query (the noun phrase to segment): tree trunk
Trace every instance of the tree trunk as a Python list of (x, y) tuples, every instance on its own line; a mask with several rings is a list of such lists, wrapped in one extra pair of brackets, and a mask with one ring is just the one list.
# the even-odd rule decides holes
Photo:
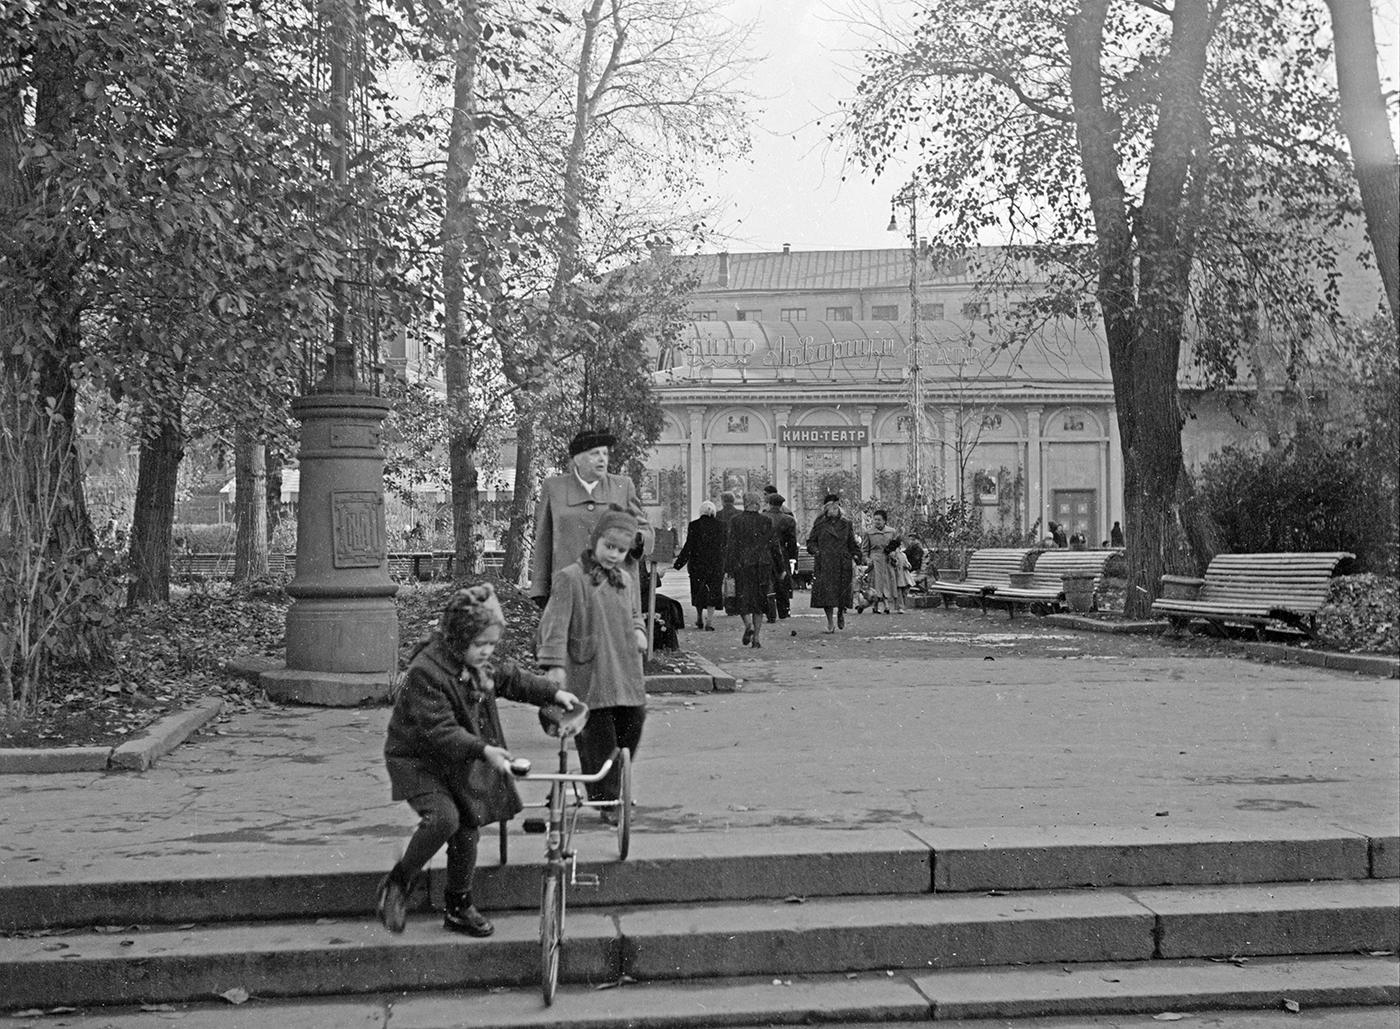
[(1378, 72), (1378, 58), (1370, 0), (1327, 0), (1332, 20), (1342, 126), (1348, 139), (1368, 230), (1394, 325), (1400, 325), (1400, 170)]
[(141, 443), (137, 488), (131, 538), (129, 606), (168, 602), (171, 556), (171, 539), (179, 464), (183, 454), (182, 412), (177, 406), (161, 420), (158, 433)]
[(239, 429), (235, 443), (235, 541), (234, 582), (243, 582), (268, 576), (269, 570), (266, 519), (266, 474), (264, 445), (245, 429)]
[[(583, 14), (584, 28), (577, 67), (573, 132), (565, 164), (561, 193), (563, 206), (558, 229), (558, 261), (550, 292), (542, 348), (547, 348), (546, 359), (555, 351), (555, 334), (561, 318), (564, 295), (578, 264), (582, 172), (587, 146), (590, 117), (603, 83), (611, 76), (617, 65), (621, 34), (615, 39), (613, 49), (596, 80), (592, 80), (594, 57), (605, 0), (593, 0)], [(517, 452), (509, 534), (503, 562), (503, 578), (515, 582), (524, 570), (525, 541), (533, 531), (534, 486), (537, 473), (538, 439), (531, 401), (524, 398), (526, 387), (518, 392), (516, 419)], [(516, 370), (525, 363), (517, 361)]]
[(506, 581), (517, 582), (526, 570), (526, 541), (533, 538), (534, 504), (537, 441), (534, 415), (523, 389), (517, 393), (516, 414), (516, 458), (511, 512), (503, 558), (502, 576)]
[(266, 534), (269, 542), (283, 519), (282, 504), (281, 500), (284, 464), (278, 451), (273, 446), (264, 446), (265, 484)]
[(460, 581), (472, 575), (476, 557), (476, 516), (478, 505), (478, 477), (475, 456), (480, 436), (478, 415), (472, 410), (473, 342), (465, 338), (465, 256), (477, 234), (475, 211), (469, 189), (477, 158), (476, 114), (476, 71), (482, 32), (476, 0), (462, 0), (454, 65), (454, 104), (447, 151), (443, 229), (444, 250), (443, 261), (445, 381), (448, 416), (448, 446), (454, 533), (453, 577)]
[(1194, 250), (1190, 211), (1191, 172), (1200, 140), (1200, 89), (1213, 22), (1207, 0), (1183, 0), (1174, 7), (1171, 47), (1162, 71), (1162, 91), (1148, 175), (1135, 236), (1120, 175), (1117, 123), (1103, 103), (1101, 59), (1107, 0), (1084, 0), (1066, 31), (1077, 137), (1098, 238), (1098, 296), (1103, 313), (1123, 449), (1126, 559), (1128, 578), (1125, 615), (1147, 617), (1164, 573), (1196, 569), (1190, 542), (1201, 535), (1199, 527), (1186, 525), (1182, 515), (1191, 487), (1183, 462), (1178, 376), (1183, 320)]

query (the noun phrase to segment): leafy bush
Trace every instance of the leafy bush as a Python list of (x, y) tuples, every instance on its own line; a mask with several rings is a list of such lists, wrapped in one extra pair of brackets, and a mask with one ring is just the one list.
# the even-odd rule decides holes
[(1335, 577), (1330, 586), (1328, 600), (1317, 616), (1317, 636), (1320, 643), (1328, 648), (1351, 652), (1377, 653), (1393, 656), (1400, 651), (1400, 589), (1395, 578), (1364, 574)]
[(1397, 523), (1395, 491), (1368, 461), (1359, 460), (1355, 445), (1334, 435), (1307, 432), (1281, 446), (1261, 452), (1232, 446), (1212, 457), (1201, 470), (1198, 486), (1205, 509), (1218, 528), (1222, 552), (1348, 551), (1357, 555), (1357, 570), (1394, 574), (1396, 563)]

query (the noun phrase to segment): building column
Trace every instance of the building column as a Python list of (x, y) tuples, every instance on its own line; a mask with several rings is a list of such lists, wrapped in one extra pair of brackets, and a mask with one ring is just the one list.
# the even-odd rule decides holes
[(959, 465), (957, 446), (958, 440), (955, 408), (947, 407), (942, 411), (943, 439), (941, 450), (943, 467), (943, 492), (946, 500), (956, 500), (958, 495), (958, 482), (961, 472)]
[(778, 406), (773, 408), (775, 420), (776, 451), (774, 457), (774, 484), (780, 493), (791, 500), (793, 495), (790, 489), (791, 469), (791, 449), (781, 442), (782, 429), (788, 425), (792, 408), (788, 406)]
[(859, 451), (859, 474), (861, 495), (863, 499), (873, 499), (875, 491), (874, 456), (873, 416), (876, 409), (872, 406), (859, 406), (858, 411), (860, 423), (866, 430), (867, 442)]
[(1041, 430), (1042, 409), (1036, 406), (1027, 408), (1026, 413), (1028, 431), (1027, 435), (1028, 505), (1028, 522), (1033, 525), (1039, 518), (1040, 526), (1037, 532), (1037, 539), (1043, 538), (1048, 534), (1043, 481), (1044, 463)]
[[(1114, 521), (1122, 522), (1123, 518), (1124, 488), (1122, 450), (1119, 428), (1115, 407), (1109, 407), (1107, 411), (1108, 425), (1108, 476), (1106, 504), (1106, 523), (1110, 528)], [(1107, 529), (1103, 538), (1108, 538)]]
[(703, 442), (703, 421), (704, 407), (692, 406), (687, 408), (689, 429), (689, 460), (688, 477), (690, 504), (689, 510), (691, 519), (699, 517), (699, 506), (705, 499), (705, 456)]

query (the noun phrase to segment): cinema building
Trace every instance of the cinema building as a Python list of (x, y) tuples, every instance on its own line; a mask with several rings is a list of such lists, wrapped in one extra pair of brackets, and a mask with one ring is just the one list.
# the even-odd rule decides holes
[[(891, 501), (905, 494), (916, 472), (927, 496), (961, 498), (980, 507), (984, 522), (1042, 535), (1047, 521), (1060, 521), (1098, 544), (1123, 517), (1122, 457), (1106, 347), (1095, 311), (1045, 317), (1026, 304), (1044, 286), (1030, 270), (1007, 300), (987, 301), (972, 264), (919, 262), (917, 337), (910, 316), (910, 250), (794, 252), (738, 253), (667, 259), (691, 262), (702, 283), (692, 300), (692, 320), (674, 346), (654, 347), (654, 384), (665, 410), (665, 429), (649, 461), (641, 492), (655, 519), (683, 527), (704, 500), (772, 483), (786, 496), (804, 533), (828, 490), (853, 503)], [(1186, 390), (1191, 416), (1184, 441), (1189, 465), (1257, 431), (1225, 395)], [(999, 343), (1009, 317), (1034, 327), (1009, 349)], [(913, 432), (916, 397), (922, 418)]]

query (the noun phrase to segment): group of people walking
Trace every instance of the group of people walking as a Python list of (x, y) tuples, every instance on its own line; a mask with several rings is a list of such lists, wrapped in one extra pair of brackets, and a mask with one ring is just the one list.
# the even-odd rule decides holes
[(742, 509), (736, 507), (733, 493), (722, 494), (720, 509), (708, 500), (701, 505), (699, 517), (689, 524), (686, 541), (674, 562), (675, 569), (688, 568), (697, 629), (712, 631), (716, 608), (739, 614), (744, 626), (742, 644), (756, 648), (762, 647), (762, 627), (790, 617), (791, 564), (798, 556), (795, 518), (785, 510), (785, 498), (770, 486), (764, 493), (744, 493)]
[[(697, 629), (711, 631), (716, 608), (740, 615), (744, 628), (742, 643), (761, 648), (763, 626), (788, 619), (791, 609), (793, 564), (799, 557), (796, 520), (785, 508), (786, 499), (771, 486), (763, 493), (744, 493), (742, 510), (735, 506), (734, 494), (723, 493), (719, 509), (709, 500), (701, 504), (699, 517), (689, 523), (686, 540), (673, 565), (688, 570)], [(874, 512), (872, 529), (858, 542), (853, 523), (846, 517), (838, 493), (827, 494), (806, 540), (806, 551), (814, 558), (810, 607), (824, 611), (828, 634), (844, 628), (846, 611), (867, 606), (854, 598), (855, 565), (865, 564), (869, 578), (862, 594), (873, 611), (903, 611), (904, 596), (913, 581), (913, 570), (902, 540), (888, 523), (885, 510)]]

